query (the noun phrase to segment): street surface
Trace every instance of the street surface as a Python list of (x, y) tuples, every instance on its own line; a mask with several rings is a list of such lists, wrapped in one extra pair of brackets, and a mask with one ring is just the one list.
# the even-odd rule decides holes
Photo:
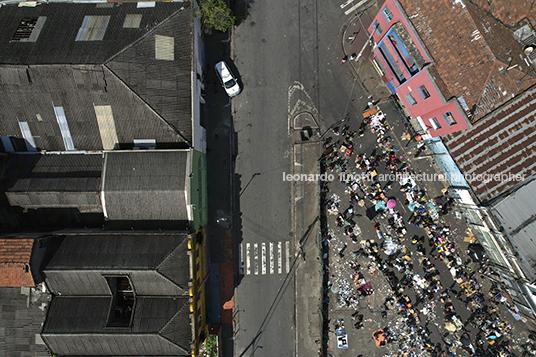
[[(340, 62), (344, 56), (360, 52), (367, 38), (365, 29), (374, 15), (375, 2), (354, 1), (277, 0), (268, 2), (240, 3), (243, 15), (232, 33), (230, 60), (243, 88), (242, 93), (231, 100), (236, 156), (233, 181), (236, 200), (231, 214), (215, 212), (212, 217), (223, 229), (229, 220), (233, 222), (233, 248), (235, 265), (233, 331), (225, 337), (224, 344), (233, 344), (232, 356), (313, 356), (324, 352), (332, 356), (379, 356), (400, 353), (431, 351), (439, 344), (444, 352), (445, 319), (451, 319), (452, 312), (470, 332), (473, 345), (484, 338), (475, 322), (482, 323), (473, 311), (468, 310), (464, 287), (454, 281), (450, 269), (454, 265), (470, 277), (461, 282), (477, 279), (484, 299), (490, 299), (491, 283), (475, 269), (464, 271), (457, 262), (442, 261), (437, 247), (433, 256), (427, 257), (433, 250), (435, 231), (429, 236), (424, 230), (409, 223), (412, 210), (405, 204), (406, 194), (395, 180), (386, 194), (397, 201), (397, 209), (406, 229), (397, 242), (400, 259), (386, 269), (371, 263), (371, 259), (388, 259), (381, 250), (382, 242), (374, 226), (389, 234), (389, 214), (372, 219), (367, 218), (365, 209), (374, 211), (374, 202), (366, 197), (364, 205), (354, 204), (357, 242), (351, 241), (344, 218), (341, 227), (337, 227), (337, 212), (328, 217), (329, 233), (323, 237), (329, 253), (324, 260), (315, 244), (320, 227), (314, 217), (319, 217), (314, 187), (284, 180), (284, 175), (299, 172), (316, 173), (315, 158), (325, 138), (331, 136), (340, 155), (342, 135), (334, 136), (333, 128), (348, 125), (350, 131), (358, 131), (369, 101), (379, 102), (391, 128), (389, 145), (397, 150), (395, 156), (407, 163), (413, 172), (437, 173), (432, 157), (415, 157), (417, 142), (408, 143), (411, 133), (406, 132), (403, 119), (388, 96), (388, 91), (366, 58), (370, 52), (366, 47), (361, 62)], [(362, 153), (372, 156), (381, 154), (377, 135), (367, 127), (364, 137), (355, 137), (346, 169), (348, 173), (357, 172), (355, 158)], [(449, 238), (455, 243), (465, 265), (466, 227), (462, 217), (453, 213), (442, 216), (437, 227), (449, 227)], [(335, 193), (340, 200), (339, 212), (345, 212), (350, 202), (346, 186), (336, 180), (329, 184), (328, 200)], [(317, 276), (323, 271), (327, 275), (327, 324), (324, 332), (319, 321), (322, 286)], [(500, 302), (494, 316), (511, 324), (512, 333), (522, 330), (523, 322), (515, 321)], [(419, 186), (426, 200), (439, 196), (444, 185), (440, 182), (426, 182)], [(313, 135), (307, 145), (301, 144), (298, 134), (301, 120), (310, 124)], [(387, 328), (387, 347), (377, 347), (371, 333), (381, 328)], [(373, 294), (354, 298), (358, 282), (371, 283)], [(338, 348), (337, 331), (341, 326), (344, 319), (348, 348)], [(460, 353), (464, 353), (458, 344), (463, 331), (458, 325), (457, 330), (446, 337)], [(508, 346), (523, 345), (525, 336), (517, 334)], [(352, 315), (363, 315), (362, 327), (355, 330)], [(401, 281), (401, 286), (389, 284), (385, 272)], [(504, 324), (495, 330), (498, 335), (512, 334)], [(433, 279), (436, 291), (423, 293), (430, 285), (422, 279)], [(480, 349), (495, 354), (500, 342), (489, 350), (485, 340)], [(422, 322), (422, 329), (417, 330), (415, 318)], [(413, 236), (424, 237), (423, 242), (414, 242)], [(414, 289), (412, 279), (423, 286)], [(301, 239), (311, 236), (304, 247)], [(335, 173), (341, 173), (341, 168), (332, 167)], [(429, 260), (433, 266), (421, 267)]]
[(297, 255), (296, 229), (292, 221), (292, 209), (291, 182), (283, 182), (283, 173), (294, 173), (293, 138), (290, 132), (292, 119), (301, 112), (312, 113), (322, 130), (350, 113), (359, 112), (356, 99), (365, 96), (353, 78), (351, 66), (341, 66), (340, 59), (344, 56), (341, 41), (341, 28), (348, 17), (339, 4), (312, 0), (253, 2), (246, 17), (232, 32), (232, 55), (244, 89), (232, 102), (238, 153), (235, 164), (240, 198), (235, 211), (240, 213), (236, 220), (235, 240), (239, 275), (235, 292), (235, 356), (296, 356), (295, 295), (295, 272), (291, 269)]

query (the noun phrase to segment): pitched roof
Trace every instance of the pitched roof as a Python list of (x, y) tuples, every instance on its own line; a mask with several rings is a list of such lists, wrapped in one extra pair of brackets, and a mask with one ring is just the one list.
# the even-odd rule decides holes
[[(135, 139), (154, 139), (157, 144), (165, 144), (174, 147), (180, 146), (184, 141), (156, 110), (148, 105), (146, 100), (125, 84), (125, 82), (103, 65), (50, 65), (7, 67), (0, 65), (0, 76), (3, 80), (0, 84), (0, 106), (3, 119), (0, 123), (0, 135), (22, 138), (20, 122), (26, 122), (38, 150), (59, 151), (67, 150), (54, 108), (63, 108), (69, 131), (75, 150), (111, 150), (119, 148), (131, 148)], [(14, 142), (15, 150), (25, 150), (24, 144)], [(188, 129), (191, 125), (191, 120), (182, 117)], [(189, 105), (182, 108), (186, 113), (190, 113), (191, 109)], [(9, 82), (4, 78), (8, 75), (17, 79)], [(191, 128), (183, 134), (188, 138)]]
[[(145, 233), (141, 234), (127, 233), (110, 233), (104, 232), (100, 234), (66, 235), (59, 248), (45, 268), (46, 271), (55, 270), (107, 270), (157, 270), (164, 262), (177, 248), (181, 249), (185, 254), (173, 257), (183, 263), (188, 263), (188, 258), (186, 254), (187, 248), (186, 242), (189, 237), (188, 233), (177, 233), (157, 234)], [(188, 271), (183, 264), (182, 269), (178, 269), (177, 273), (188, 275)]]
[[(59, 64), (102, 64), (129, 45), (148, 33), (156, 26), (183, 7), (189, 7), (188, 3), (169, 3), (157, 2), (154, 8), (137, 8), (137, 3), (119, 3), (115, 4), (89, 3), (51, 3), (40, 3), (35, 7), (19, 7), (18, 4), (4, 5), (0, 8), (0, 21), (3, 25), (0, 34), (0, 63), (16, 65)], [(22, 19), (36, 19), (40, 17), (46, 17), (38, 35), (34, 42), (26, 41), (13, 41), (13, 37)], [(138, 27), (124, 27), (127, 15), (140, 14), (141, 18)], [(81, 40), (80, 36), (86, 28), (86, 40)], [(96, 31), (91, 33), (92, 25)], [(98, 35), (103, 35), (101, 40)]]
[(189, 234), (177, 232), (173, 233), (112, 233), (104, 232), (100, 234), (82, 234), (62, 236), (63, 240), (59, 248), (43, 270), (46, 277), (47, 284), (54, 293), (64, 295), (88, 295), (101, 296), (110, 294), (109, 288), (102, 274), (125, 273), (127, 272), (138, 296), (167, 295), (179, 296), (188, 294), (188, 283), (190, 278), (188, 248)]
[[(66, 297), (60, 296), (52, 300), (42, 332), (42, 337), (51, 349), (52, 353), (64, 355), (160, 355), (187, 356), (190, 349), (191, 331), (189, 313), (189, 297), (147, 297), (137, 298), (132, 315), (132, 323), (130, 327), (110, 329), (106, 325), (111, 301), (111, 297)], [(178, 324), (181, 333), (170, 334), (168, 326)]]
[(462, 172), (467, 175), (467, 179), (478, 198), (482, 201), (490, 200), (517, 184), (518, 180), (493, 179), (488, 182), (477, 179), (479, 175), (523, 175), (527, 178), (533, 174), (536, 168), (536, 105), (536, 87), (532, 87), (524, 93), (516, 97), (510, 102), (499, 108), (490, 115), (479, 121), (470, 129), (444, 136), (443, 140), (453, 158)]
[(495, 0), (491, 1), (487, 0), (471, 0), (469, 1), (483, 10), (489, 13), (507, 26), (513, 26), (527, 17), (532, 19), (536, 19), (536, 9), (531, 2), (524, 0)]
[(41, 293), (38, 289), (31, 292), (30, 298), (30, 306), (28, 306), (29, 288), (25, 294), (25, 290), (18, 287), (0, 287), (0, 331), (2, 331), (2, 340), (0, 343), (0, 349), (2, 356), (19, 357), (50, 357), (50, 352), (39, 336), (45, 317), (42, 310), (42, 304), (49, 302), (49, 296)]
[(105, 214), (110, 221), (129, 221), (133, 222), (142, 220), (159, 221), (188, 221), (189, 189), (189, 176), (191, 172), (191, 150), (179, 150), (161, 151), (147, 150), (149, 151), (118, 151), (105, 153), (105, 165), (102, 184), (103, 200)]
[(433, 58), (435, 70), (446, 90), (445, 97), (462, 97), (469, 108), (470, 119), (475, 122), (536, 83), (536, 71), (523, 60), (522, 47), (514, 38), (512, 30), (486, 10), (470, 2), (444, 0), (438, 1), (414, 0), (398, 0)]
[[(4, 119), (0, 123), (0, 135), (21, 138), (21, 123), (26, 123), (37, 148), (52, 151), (75, 150), (97, 150), (130, 149), (135, 139), (152, 139), (163, 148), (182, 148), (192, 141), (192, 62), (193, 24), (191, 4), (179, 2), (157, 2), (154, 8), (137, 8), (135, 3), (105, 4), (57, 3), (41, 4), (35, 7), (19, 7), (15, 5), (5, 5), (0, 8), (0, 20), (4, 25), (0, 31), (0, 107)], [(11, 41), (22, 19), (45, 19), (40, 26), (36, 25), (40, 30), (35, 41)], [(57, 108), (61, 108), (67, 125), (60, 125)], [(77, 37), (84, 32), (88, 37), (89, 41), (78, 41)], [(66, 146), (64, 134), (72, 140), (72, 147)], [(22, 143), (14, 142), (10, 144), (16, 148)]]
[(60, 207), (78, 207), (82, 210), (92, 209), (100, 211), (99, 190), (103, 161), (102, 154), (89, 154), (81, 153), (61, 155), (35, 153), (37, 154), (11, 154), (11, 161), (9, 166), (2, 177), (8, 186), (6, 194), (11, 205), (27, 208)]
[[(190, 277), (190, 258), (188, 254), (188, 239), (190, 235), (186, 232), (162, 233), (112, 233), (104, 232), (93, 234), (73, 234), (61, 236), (63, 240), (59, 248), (44, 269), (47, 284), (55, 295), (49, 308), (41, 336), (55, 355), (135, 355), (186, 356), (190, 350), (191, 334), (189, 283)], [(112, 293), (114, 284), (108, 281), (108, 277), (128, 276), (129, 285), (133, 291), (130, 300), (131, 317), (125, 318), (126, 324), (121, 327), (110, 328), (111, 315), (125, 307), (117, 302), (125, 302)]]
[(0, 239), (0, 287), (33, 287), (35, 284), (29, 267), (30, 259), (34, 241), (33, 239)]

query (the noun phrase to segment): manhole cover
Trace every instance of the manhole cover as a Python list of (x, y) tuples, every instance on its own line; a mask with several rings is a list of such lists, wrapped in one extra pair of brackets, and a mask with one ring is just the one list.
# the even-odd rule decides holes
[(252, 21), (251, 23), (250, 21), (250, 26), (252, 26), (252, 27), (256, 25), (256, 23)]
[(266, 43), (267, 39), (266, 41), (266, 38), (262, 38), (261, 41), (261, 43)]

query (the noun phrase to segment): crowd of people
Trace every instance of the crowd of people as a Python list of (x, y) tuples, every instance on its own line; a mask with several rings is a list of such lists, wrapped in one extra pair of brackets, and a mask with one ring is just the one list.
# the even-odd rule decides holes
[[(377, 107), (370, 107), (358, 131), (353, 131), (347, 126), (334, 130), (336, 137), (326, 139), (321, 160), (327, 172), (336, 173), (344, 189), (344, 196), (329, 182), (322, 182), (322, 190), (326, 197), (329, 229), (323, 236), (323, 244), (331, 250), (329, 265), (323, 272), (329, 275), (327, 288), (335, 299), (336, 309), (350, 308), (355, 310), (354, 316), (360, 317), (354, 327), (363, 328), (362, 301), (375, 292), (372, 276), (380, 273), (387, 283), (388, 291), (381, 292), (385, 299), (381, 308), (381, 317), (385, 318), (388, 312), (395, 314), (395, 318), (376, 323), (381, 326), (386, 339), (384, 355), (415, 356), (453, 356), (465, 350), (466, 355), (497, 356), (511, 356), (519, 346), (513, 342), (509, 333), (511, 326), (501, 315), (498, 305), (509, 302), (497, 300), (497, 285), (487, 292), (478, 279), (487, 278), (491, 271), (486, 258), (476, 261), (468, 260), (465, 250), (457, 246), (455, 235), (441, 217), (452, 210), (453, 202), (446, 189), (437, 197), (428, 197), (426, 189), (413, 179), (409, 159), (396, 148), (384, 113)], [(358, 142), (365, 134), (367, 127), (375, 136), (376, 146), (369, 152), (357, 152)], [(374, 229), (375, 236), (363, 236), (356, 218), (366, 216)], [(380, 173), (390, 174), (397, 179), (383, 182), (378, 179)], [(530, 351), (533, 342), (527, 341), (524, 351)], [(508, 306), (516, 319), (515, 307)], [(459, 313), (459, 308), (467, 310)]]

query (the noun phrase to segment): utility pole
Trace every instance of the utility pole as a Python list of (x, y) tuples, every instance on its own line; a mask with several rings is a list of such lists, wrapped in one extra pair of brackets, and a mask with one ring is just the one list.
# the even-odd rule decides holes
[(377, 26), (375, 27), (374, 27), (372, 32), (369, 36), (365, 42), (365, 43), (359, 53), (355, 59), (356, 63), (359, 60), (363, 53), (365, 49), (369, 43), (373, 36), (376, 30)]

